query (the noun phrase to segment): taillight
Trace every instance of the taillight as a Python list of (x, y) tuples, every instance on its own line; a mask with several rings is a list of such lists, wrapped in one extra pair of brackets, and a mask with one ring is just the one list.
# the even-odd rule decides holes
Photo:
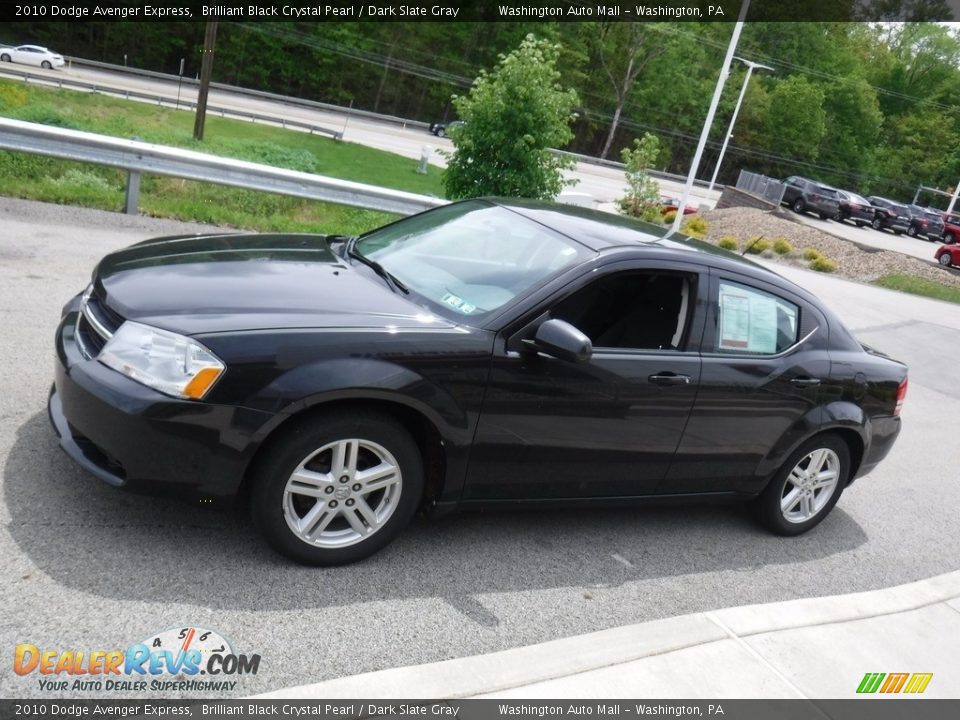
[(908, 386), (908, 379), (906, 377), (898, 387), (896, 395), (896, 401), (893, 413), (894, 416), (899, 416), (903, 406), (907, 392)]

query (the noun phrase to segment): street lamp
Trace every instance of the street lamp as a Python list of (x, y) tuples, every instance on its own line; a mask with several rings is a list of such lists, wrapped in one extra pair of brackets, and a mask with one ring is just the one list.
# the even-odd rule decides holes
[(754, 69), (762, 69), (774, 71), (774, 68), (747, 60), (739, 57), (733, 58), (747, 65), (747, 69), (742, 88), (735, 107), (730, 123), (729, 128), (725, 136), (708, 189), (712, 191), (730, 138), (732, 137), (733, 129), (751, 76)]

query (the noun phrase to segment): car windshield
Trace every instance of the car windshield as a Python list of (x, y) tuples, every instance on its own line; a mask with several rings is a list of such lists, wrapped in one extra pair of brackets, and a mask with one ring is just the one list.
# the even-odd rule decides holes
[(356, 243), (353, 251), (379, 263), (406, 287), (424, 298), (444, 314), (473, 319), (488, 314), (510, 302), (514, 298), (575, 262), (589, 252), (585, 247), (507, 209), (480, 201), (475, 201), (447, 206), (397, 222), (363, 236)]

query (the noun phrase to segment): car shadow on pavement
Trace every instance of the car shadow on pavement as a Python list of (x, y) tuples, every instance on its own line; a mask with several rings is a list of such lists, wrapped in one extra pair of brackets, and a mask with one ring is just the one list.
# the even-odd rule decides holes
[(775, 537), (756, 527), (740, 505), (531, 512), (471, 513), (413, 523), (390, 547), (360, 564), (336, 568), (299, 567), (274, 553), (260, 540), (244, 512), (212, 510), (169, 499), (138, 495), (109, 488), (79, 468), (60, 451), (44, 411), (31, 417), (20, 427), (4, 467), (4, 496), (10, 516), (9, 532), (20, 549), (43, 573), (67, 588), (111, 599), (200, 604), (214, 609), (269, 610), (327, 607), (368, 601), (440, 597), (480, 626), (495, 626), (498, 618), (474, 598), (481, 594), (571, 587), (604, 588), (640, 580), (728, 570), (742, 571), (818, 560), (857, 548), (868, 539), (856, 521), (838, 507), (815, 532), (794, 539)]

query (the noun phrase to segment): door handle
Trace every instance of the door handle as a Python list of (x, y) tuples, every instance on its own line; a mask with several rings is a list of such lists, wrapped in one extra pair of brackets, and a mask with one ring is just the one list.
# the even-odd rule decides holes
[(800, 377), (802, 378), (794, 378), (790, 380), (791, 384), (800, 387), (812, 387), (817, 386), (821, 384), (821, 380), (818, 378)]
[(649, 382), (663, 386), (690, 384), (690, 376), (668, 372), (653, 374), (648, 377)]

